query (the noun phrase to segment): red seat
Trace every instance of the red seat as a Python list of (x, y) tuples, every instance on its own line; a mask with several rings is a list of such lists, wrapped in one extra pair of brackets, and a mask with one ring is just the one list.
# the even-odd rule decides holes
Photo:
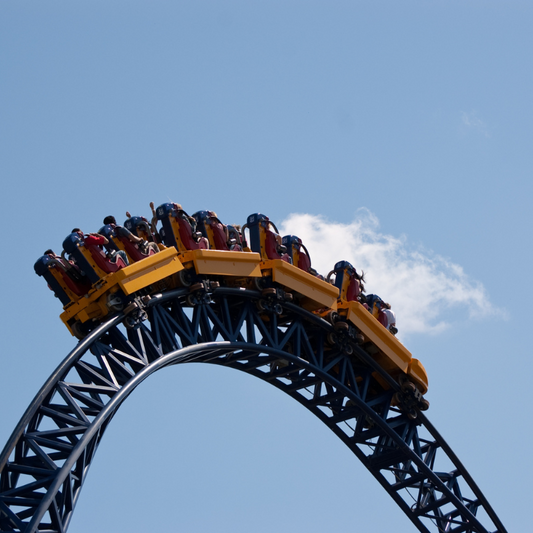
[(300, 247), (300, 250), (298, 256), (298, 263), (296, 266), (306, 272), (309, 272), (311, 268), (311, 262), (309, 257)]
[(216, 250), (230, 250), (227, 242), (227, 236), (223, 224), (216, 220), (212, 219), (210, 225), (212, 232), (214, 242)]
[[(60, 274), (64, 282), (68, 289), (78, 296), (83, 296), (88, 293), (91, 288), (91, 284), (88, 280), (84, 283), (81, 281), (76, 281), (69, 273), (69, 269), (76, 269), (75, 265), (66, 265), (64, 260), (57, 257), (52, 264), (51, 268), (55, 268)], [(78, 275), (81, 277), (81, 274)]]
[(274, 232), (267, 228), (265, 230), (265, 250), (266, 254), (269, 259), (280, 259), (286, 262), (291, 263), (290, 256), (286, 253), (282, 254), (278, 252), (279, 242), (278, 244), (277, 236)]
[(180, 239), (185, 247), (189, 250), (202, 249), (209, 249), (208, 239), (202, 236), (197, 242), (193, 234), (193, 229), (188, 219), (184, 216), (175, 216), (175, 219), (178, 224), (179, 228), (179, 235)]
[(135, 243), (131, 242), (128, 238), (118, 236), (119, 240), (123, 243), (125, 250), (128, 256), (134, 261), (139, 261), (145, 258), (155, 254), (154, 250), (150, 248), (148, 254), (143, 254)]
[(360, 293), (360, 285), (358, 280), (352, 277), (349, 284), (348, 288), (346, 292), (346, 299), (349, 301), (357, 301)]
[(121, 257), (117, 255), (114, 262), (108, 259), (105, 253), (99, 245), (93, 244), (85, 244), (86, 249), (88, 249), (95, 262), (100, 269), (107, 273), (112, 273), (117, 271), (127, 266)]

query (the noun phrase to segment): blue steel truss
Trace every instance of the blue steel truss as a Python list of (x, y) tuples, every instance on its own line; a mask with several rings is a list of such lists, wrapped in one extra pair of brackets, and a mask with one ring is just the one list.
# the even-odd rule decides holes
[[(158, 295), (140, 304), (132, 316), (119, 315), (107, 321), (78, 344), (45, 383), (17, 426), (0, 457), (0, 532), (66, 532), (86, 476), (106, 427), (121, 404), (142, 381), (162, 367), (195, 361), (227, 366), (253, 375), (272, 384), (304, 405), (332, 430), (362, 462), (421, 532), (447, 532), (506, 533), (505, 529), (477, 486), (449, 447), (422, 413), (414, 419), (391, 405), (393, 395), (400, 387), (376, 364), (371, 355), (352, 338), (336, 331), (330, 323), (272, 293), (265, 297), (258, 291), (217, 287), (204, 283), (204, 289), (193, 293), (185, 288)], [(390, 385), (387, 391), (375, 381), (378, 375)]]

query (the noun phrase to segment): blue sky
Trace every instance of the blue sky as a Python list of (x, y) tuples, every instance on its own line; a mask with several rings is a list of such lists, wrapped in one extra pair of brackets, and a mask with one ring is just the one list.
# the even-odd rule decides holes
[[(532, 33), (533, 5), (518, 1), (371, 1), (150, 1), (35, 2), (4, 0), (0, 6), (0, 163), (6, 256), (0, 267), (3, 296), (0, 363), (0, 442), (4, 443), (39, 387), (75, 344), (58, 318), (61, 308), (32, 267), (46, 247), (57, 249), (73, 226), (95, 232), (105, 215), (149, 214), (148, 203), (180, 202), (189, 213), (212, 208), (225, 223), (244, 223), (249, 213), (262, 212), (288, 231), (305, 235), (314, 263), (324, 269), (343, 258), (365, 266), (371, 288), (394, 306), (402, 339), (429, 372), (429, 418), (450, 443), (510, 531), (524, 531), (531, 521), (523, 500), (532, 477), (530, 383), (533, 372), (527, 303), (530, 298), (533, 103)], [(73, 533), (152, 530), (219, 531), (378, 531), (413, 532), (413, 526), (360, 464), (321, 423), (277, 390), (247, 376), (202, 364), (163, 370), (141, 386), (122, 407), (105, 434), (70, 527)]]

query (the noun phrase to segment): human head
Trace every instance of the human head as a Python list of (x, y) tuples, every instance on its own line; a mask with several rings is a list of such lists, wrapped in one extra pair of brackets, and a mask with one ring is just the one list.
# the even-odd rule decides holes
[(104, 225), (112, 224), (116, 225), (116, 220), (114, 216), (110, 215), (108, 216), (106, 216), (103, 221)]
[(47, 249), (44, 253), (43, 255), (54, 255), (55, 257), (55, 254), (52, 249)]

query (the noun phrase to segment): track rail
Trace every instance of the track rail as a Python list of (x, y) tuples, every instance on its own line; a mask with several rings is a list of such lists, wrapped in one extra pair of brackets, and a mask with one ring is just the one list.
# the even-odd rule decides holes
[[(506, 533), (505, 529), (477, 486), (444, 440), (421, 412), (414, 421), (391, 405), (392, 397), (399, 387), (375, 362), (370, 355), (348, 337), (333, 345), (327, 342), (333, 327), (328, 322), (288, 302), (265, 299), (259, 291), (225, 288), (209, 289), (207, 285), (191, 299), (188, 289), (178, 289), (153, 297), (146, 306), (147, 319), (130, 328), (124, 328), (122, 314), (110, 319), (77, 345), (45, 383), (25, 413), (0, 456), (0, 532), (62, 533), (67, 530), (84, 481), (106, 427), (121, 404), (138, 385), (154, 372), (164, 367), (195, 361), (227, 366), (253, 375), (272, 384), (304, 405), (332, 430), (363, 463), (421, 532), (447, 532)], [(376, 372), (390, 384), (389, 391), (376, 386)]]

